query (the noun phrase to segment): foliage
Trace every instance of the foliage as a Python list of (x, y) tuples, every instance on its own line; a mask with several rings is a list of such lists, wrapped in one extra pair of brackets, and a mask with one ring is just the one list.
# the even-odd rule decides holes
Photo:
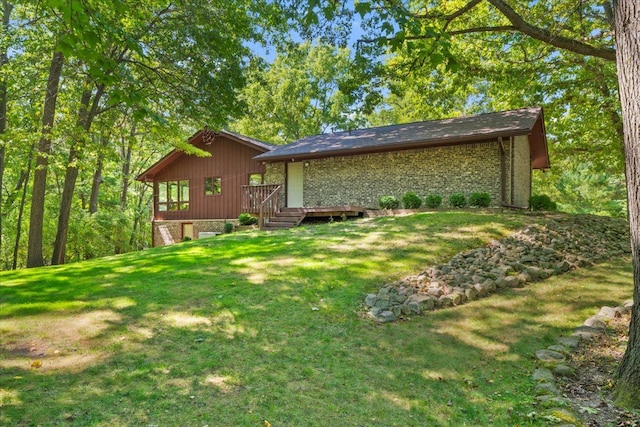
[[(507, 290), (452, 310), (442, 310), (391, 325), (376, 325), (360, 316), (363, 295), (408, 274), (448, 260), (455, 254), (506, 236), (535, 219), (520, 215), (491, 215), (452, 211), (313, 226), (261, 235), (238, 233), (62, 266), (0, 273), (0, 327), (2, 331), (2, 425), (43, 425), (72, 423), (78, 425), (262, 425), (263, 418), (275, 425), (315, 426), (338, 425), (462, 425), (485, 426), (546, 425), (544, 421), (528, 420), (526, 414), (538, 409), (530, 380), (536, 366), (531, 354), (572, 329), (601, 306), (629, 298), (632, 270), (627, 259), (576, 271), (527, 288), (526, 293)], [(558, 301), (570, 301), (557, 316)], [(31, 349), (32, 357), (24, 357), (23, 348)], [(416, 376), (416, 366), (429, 367)], [(372, 393), (390, 398), (370, 399)], [(30, 367), (38, 359), (43, 365)]]
[(322, 44), (301, 43), (287, 45), (286, 49), (278, 54), (271, 65), (257, 59), (252, 62), (248, 75), (248, 84), (239, 97), (246, 105), (246, 114), (231, 124), (232, 129), (240, 133), (278, 144), (288, 143), (306, 136), (318, 134), (328, 131), (358, 128), (362, 122), (358, 115), (352, 113), (353, 100), (342, 91), (343, 82), (349, 75), (351, 63), (349, 50)]
[(491, 202), (491, 197), (489, 193), (483, 192), (472, 192), (469, 196), (468, 202), (471, 207), (488, 207)]
[(467, 201), (466, 196), (462, 193), (455, 193), (449, 196), (449, 203), (451, 207), (458, 208), (462, 208), (466, 206), (467, 205)]
[(233, 232), (234, 228), (234, 224), (231, 222), (224, 222), (223, 228), (223, 232), (226, 234)]
[(250, 225), (257, 224), (258, 220), (258, 218), (248, 213), (241, 213), (238, 218), (239, 223), (242, 225)]
[(402, 204), (405, 209), (415, 209), (420, 208), (421, 204), (422, 204), (422, 200), (416, 193), (412, 192), (407, 192), (403, 195), (402, 200)]
[(387, 196), (382, 196), (379, 200), (379, 204), (380, 208), (385, 209), (397, 209), (400, 205), (400, 203), (396, 196), (385, 195)]
[(529, 205), (531, 210), (536, 211), (553, 211), (557, 209), (557, 205), (555, 201), (554, 203), (549, 196), (543, 194), (539, 195), (532, 195), (529, 200)]
[(437, 194), (430, 194), (425, 197), (425, 205), (426, 207), (431, 209), (435, 209), (439, 208), (442, 204), (442, 200), (443, 200), (442, 196)]

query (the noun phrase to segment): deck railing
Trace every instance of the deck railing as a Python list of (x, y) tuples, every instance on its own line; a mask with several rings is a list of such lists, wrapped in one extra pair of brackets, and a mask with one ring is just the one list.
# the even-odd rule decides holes
[(282, 185), (252, 185), (247, 186), (242, 186), (242, 211), (259, 215), (259, 227), (262, 229), (266, 223), (268, 223), (272, 216), (279, 212), (279, 193)]

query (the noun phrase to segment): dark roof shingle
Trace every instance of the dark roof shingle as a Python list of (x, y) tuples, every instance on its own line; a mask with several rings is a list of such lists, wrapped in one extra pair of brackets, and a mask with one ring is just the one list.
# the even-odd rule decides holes
[[(542, 119), (542, 108), (536, 107), (470, 116), (371, 128), (310, 136), (283, 146), (277, 146), (270, 151), (257, 156), (256, 160), (269, 161), (298, 160), (382, 151), (464, 143), (468, 143), (495, 138), (531, 134), (537, 122)], [(543, 136), (546, 153), (546, 139)]]

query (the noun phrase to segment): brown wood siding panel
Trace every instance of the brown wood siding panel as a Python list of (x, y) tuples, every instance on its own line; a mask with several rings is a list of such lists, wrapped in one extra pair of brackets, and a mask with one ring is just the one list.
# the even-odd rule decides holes
[[(241, 212), (241, 186), (248, 184), (249, 173), (265, 173), (265, 167), (252, 158), (262, 152), (220, 136), (210, 145), (199, 144), (198, 147), (210, 153), (212, 157), (198, 157), (194, 155), (183, 155), (164, 170), (155, 175), (155, 182), (189, 179), (190, 194), (189, 211), (159, 212), (155, 206), (155, 220), (236, 219)], [(208, 177), (221, 177), (221, 195), (204, 195), (204, 180)]]

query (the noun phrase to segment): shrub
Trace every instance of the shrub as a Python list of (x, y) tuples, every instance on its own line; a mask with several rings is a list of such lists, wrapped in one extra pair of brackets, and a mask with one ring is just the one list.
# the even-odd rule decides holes
[(467, 202), (466, 199), (465, 195), (462, 193), (453, 193), (449, 198), (449, 204), (453, 207), (457, 208), (461, 208), (465, 207)]
[(234, 224), (230, 222), (225, 222), (223, 226), (223, 232), (225, 233), (229, 233), (233, 232), (234, 228)]
[(483, 192), (475, 192), (470, 194), (469, 199), (469, 205), (473, 207), (488, 207), (491, 201), (491, 197), (489, 193)]
[(252, 225), (257, 223), (259, 219), (255, 217), (248, 213), (241, 213), (238, 218), (239, 223), (242, 225)]
[(382, 196), (379, 200), (379, 206), (383, 209), (395, 209), (399, 207), (400, 203), (396, 197), (394, 196)]
[(403, 195), (402, 199), (402, 203), (405, 209), (416, 209), (420, 207), (422, 203), (422, 199), (413, 192), (407, 192)]
[(440, 195), (435, 194), (431, 194), (425, 197), (425, 206), (428, 208), (435, 209), (440, 207), (442, 203), (442, 196)]
[(556, 202), (552, 201), (549, 196), (545, 195), (532, 195), (529, 199), (529, 205), (531, 210), (536, 211), (552, 211), (557, 209), (557, 205)]
[(183, 242), (190, 241), (193, 239), (189, 236), (184, 236), (182, 239)]

